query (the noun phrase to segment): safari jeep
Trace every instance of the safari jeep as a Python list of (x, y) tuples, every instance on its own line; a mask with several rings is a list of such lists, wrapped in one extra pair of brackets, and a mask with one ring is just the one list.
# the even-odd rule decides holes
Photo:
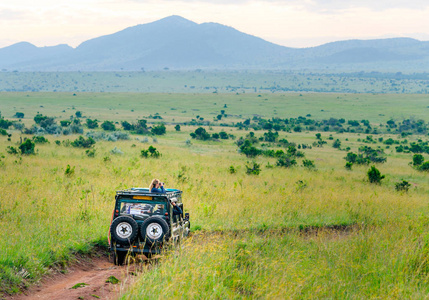
[(182, 191), (175, 189), (166, 189), (166, 194), (152, 193), (146, 188), (133, 188), (116, 192), (115, 203), (109, 234), (109, 243), (110, 249), (113, 253), (114, 263), (118, 265), (123, 264), (126, 255), (134, 253), (143, 254), (148, 257), (154, 254), (159, 254), (165, 244), (176, 242), (189, 235), (190, 227), (189, 214), (174, 215), (172, 202), (176, 202), (176, 205), (184, 212), (182, 200)]

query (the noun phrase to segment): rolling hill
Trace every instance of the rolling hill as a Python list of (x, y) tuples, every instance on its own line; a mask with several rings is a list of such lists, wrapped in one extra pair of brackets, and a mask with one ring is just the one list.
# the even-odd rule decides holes
[(132, 71), (169, 69), (180, 70), (208, 69), (229, 70), (239, 69), (322, 70), (329, 71), (425, 71), (429, 66), (429, 42), (424, 42), (409, 38), (400, 38), (369, 40), (354, 40), (334, 42), (311, 48), (290, 48), (274, 44), (257, 37), (240, 32), (233, 28), (216, 23), (206, 23), (198, 24), (178, 16), (171, 16), (154, 22), (130, 27), (118, 32), (86, 41), (74, 49), (66, 44), (50, 47), (37, 47), (25, 41), (0, 49), (0, 68), (4, 71)]

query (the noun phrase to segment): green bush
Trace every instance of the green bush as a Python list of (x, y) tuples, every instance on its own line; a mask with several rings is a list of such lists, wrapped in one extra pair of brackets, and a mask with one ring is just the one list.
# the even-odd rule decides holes
[(72, 142), (71, 141), (71, 146), (79, 148), (89, 148), (96, 143), (95, 140), (90, 137), (89, 136), (86, 140), (83, 136), (79, 136), (79, 138)]
[(151, 146), (148, 146), (150, 147), (146, 150), (141, 150), (141, 157), (146, 158), (150, 158), (148, 157), (155, 158), (159, 158), (161, 155), (159, 151), (157, 151), (155, 147)]
[(75, 166), (71, 167), (69, 166), (71, 165), (67, 165), (66, 169), (65, 170), (65, 176), (69, 177), (73, 175), (75, 171)]
[(406, 193), (409, 189), (411, 185), (407, 181), (403, 180), (401, 181), (403, 182), (399, 182), (395, 184), (395, 187), (396, 191), (406, 191)]
[(413, 164), (414, 166), (418, 166), (422, 165), (424, 161), (424, 157), (420, 154), (414, 154), (413, 157)]
[(429, 161), (425, 161), (427, 162), (422, 163), (418, 168), (419, 171), (424, 171), (429, 172)]
[(34, 143), (38, 144), (42, 144), (49, 143), (49, 142), (45, 137), (41, 136), (34, 136), (33, 139)]
[(26, 139), (19, 147), (20, 150), (22, 155), (29, 155), (34, 154), (35, 145), (36, 144), (29, 139)]
[(308, 169), (312, 170), (316, 169), (316, 166), (313, 160), (309, 160), (305, 159), (301, 162), (303, 163), (303, 167), (307, 168)]
[(98, 128), (99, 127), (98, 122), (99, 121), (95, 120), (87, 119), (86, 122), (87, 127), (90, 129)]
[(89, 149), (85, 151), (86, 155), (89, 157), (95, 157), (95, 154), (96, 150), (94, 149)]
[(332, 148), (336, 148), (339, 149), (341, 146), (341, 141), (338, 139), (334, 141), (332, 146), (334, 147)]
[(237, 172), (235, 168), (233, 168), (235, 167), (231, 165), (229, 168), (229, 173), (232, 174), (236, 173)]
[(18, 154), (19, 153), (17, 149), (16, 148), (12, 146), (8, 146), (6, 150), (7, 152), (8, 153), (14, 155)]
[(166, 132), (166, 128), (164, 124), (159, 124), (161, 125), (154, 126), (151, 130), (152, 134), (157, 135), (164, 135)]
[(293, 166), (297, 164), (296, 160), (289, 156), (284, 156), (282, 157), (281, 157), (277, 160), (276, 165), (281, 167), (285, 167), (287, 168)]
[(101, 125), (102, 129), (106, 131), (115, 131), (116, 129), (115, 124), (113, 122), (109, 121), (104, 121)]
[(382, 179), (386, 178), (385, 177), (383, 174), (382, 176), (380, 172), (375, 166), (371, 166), (367, 173), (368, 177), (370, 183), (380, 184)]
[(251, 175), (259, 175), (261, 170), (260, 167), (260, 165), (255, 162), (254, 162), (250, 165), (246, 165), (246, 174)]
[(206, 132), (206, 130), (202, 127), (200, 127), (196, 129), (195, 132), (190, 134), (191, 137), (198, 140), (209, 140), (210, 138), (210, 134)]

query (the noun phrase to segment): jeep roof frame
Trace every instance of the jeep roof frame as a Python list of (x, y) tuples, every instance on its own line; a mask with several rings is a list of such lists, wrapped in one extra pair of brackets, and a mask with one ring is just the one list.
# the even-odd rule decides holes
[(116, 199), (120, 196), (133, 196), (137, 195), (142, 196), (158, 196), (165, 197), (169, 200), (173, 198), (177, 198), (181, 200), (181, 197), (177, 197), (182, 195), (182, 191), (181, 191), (177, 189), (166, 189), (166, 193), (156, 193), (150, 192), (148, 188), (131, 188), (129, 189), (116, 191)]

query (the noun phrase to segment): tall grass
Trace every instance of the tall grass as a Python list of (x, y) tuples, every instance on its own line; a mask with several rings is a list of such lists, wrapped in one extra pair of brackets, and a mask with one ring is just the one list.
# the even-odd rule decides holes
[[(344, 168), (346, 152), (329, 146), (304, 150), (307, 158), (315, 161), (316, 170), (308, 170), (300, 165), (292, 168), (270, 167), (276, 164), (274, 158), (259, 157), (254, 160), (262, 166), (261, 175), (246, 175), (245, 166), (253, 161), (238, 153), (233, 141), (210, 142), (192, 141), (191, 147), (184, 142), (196, 127), (182, 126), (182, 132), (175, 132), (169, 124), (167, 135), (159, 138), (157, 143), (142, 143), (134, 139), (116, 142), (97, 141), (95, 157), (87, 157), (85, 150), (55, 145), (54, 139), (74, 139), (78, 136), (58, 137), (47, 136), (51, 143), (36, 146), (37, 155), (20, 157), (6, 153), (6, 146), (15, 146), (21, 135), (14, 131), (11, 142), (4, 136), (0, 136), (0, 173), (0, 270), (0, 290), (13, 292), (36, 281), (54, 265), (62, 266), (70, 263), (78, 253), (89, 253), (96, 244), (105, 245), (116, 190), (132, 187), (147, 187), (154, 177), (162, 179), (168, 186), (183, 189), (185, 210), (191, 214), (192, 232), (198, 233), (179, 249), (168, 251), (157, 267), (146, 271), (124, 295), (124, 300), (159, 297), (192, 298), (418, 298), (427, 295), (428, 277), (428, 188), (427, 174), (418, 172), (408, 166), (412, 156), (408, 154), (389, 153), (387, 163), (377, 166), (386, 177), (381, 185), (371, 185), (366, 178), (367, 166), (354, 166), (351, 172)], [(210, 94), (198, 109), (209, 115), (220, 109), (219, 102), (243, 106), (231, 100), (236, 94), (222, 99)], [(294, 142), (311, 144), (315, 140), (314, 133), (280, 133), (280, 137)], [(143, 159), (139, 153), (152, 144), (163, 154), (159, 159)], [(345, 134), (341, 136), (342, 147), (350, 146), (354, 151), (359, 145), (357, 135)], [(404, 179), (414, 185), (408, 193), (395, 191), (395, 183)], [(69, 106), (50, 95), (49, 110), (59, 110)], [(129, 103), (120, 111), (131, 120), (136, 117)], [(93, 117), (101, 104), (97, 102), (88, 110)], [(115, 116), (104, 107), (96, 116)], [(248, 132), (227, 128), (228, 132), (241, 136)], [(242, 98), (255, 103), (262, 100), (253, 95)], [(97, 95), (86, 95), (85, 101), (78, 102), (82, 106)], [(105, 107), (118, 104), (113, 96)], [(329, 95), (323, 95), (322, 99), (311, 98), (322, 103)], [(114, 147), (124, 154), (111, 154)], [(229, 173), (230, 165), (238, 172)], [(155, 95), (163, 100), (169, 95)], [(416, 96), (414, 100), (421, 104), (422, 99)], [(14, 96), (21, 102), (23, 95)], [(282, 102), (278, 94), (274, 101)], [(66, 172), (68, 164), (73, 171)], [(156, 112), (152, 106), (148, 113)], [(215, 127), (213, 132), (223, 129)], [(171, 120), (175, 117), (166, 113)]]

